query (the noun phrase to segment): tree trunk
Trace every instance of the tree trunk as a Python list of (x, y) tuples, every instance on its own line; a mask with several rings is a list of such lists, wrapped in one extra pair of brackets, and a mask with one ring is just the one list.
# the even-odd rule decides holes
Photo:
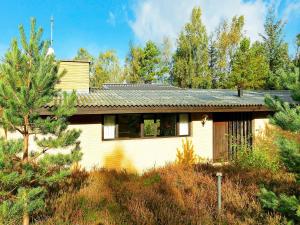
[(23, 162), (27, 162), (28, 161), (28, 157), (29, 141), (29, 134), (24, 134), (23, 139), (24, 137), (23, 142)]
[(23, 142), (23, 162), (27, 162), (28, 160), (28, 156), (29, 140), (29, 134), (28, 130), (29, 124), (29, 120), (28, 116), (25, 116), (24, 119), (24, 128), (23, 139), (24, 137)]
[(29, 214), (30, 213), (24, 212), (23, 217), (23, 223), (21, 224), (25, 225), (29, 225), (29, 221), (30, 217), (29, 219)]

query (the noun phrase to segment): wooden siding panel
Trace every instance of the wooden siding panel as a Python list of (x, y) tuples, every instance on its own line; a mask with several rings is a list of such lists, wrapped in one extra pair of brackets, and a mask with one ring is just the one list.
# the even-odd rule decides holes
[(62, 72), (65, 68), (66, 72), (66, 73), (62, 78), (60, 82), (57, 86), (57, 88), (61, 89), (66, 91), (75, 90), (82, 92), (88, 92), (89, 90), (89, 63), (87, 62), (75, 62), (77, 61), (71, 62), (66, 62), (62, 61), (60, 64), (59, 72)]

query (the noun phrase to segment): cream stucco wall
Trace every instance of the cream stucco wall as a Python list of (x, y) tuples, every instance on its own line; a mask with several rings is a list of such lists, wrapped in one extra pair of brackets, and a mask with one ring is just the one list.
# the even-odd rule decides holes
[(254, 135), (256, 136), (262, 134), (263, 134), (263, 131), (264, 133), (266, 127), (269, 122), (269, 119), (267, 118), (256, 118), (253, 120), (254, 128)]
[[(120, 169), (124, 168), (131, 171), (135, 171), (140, 173), (148, 169), (162, 166), (170, 162), (174, 162), (176, 158), (177, 148), (181, 147), (183, 137), (146, 138), (122, 140), (102, 140), (102, 126), (99, 120), (99, 123), (83, 124), (74, 124), (68, 125), (70, 129), (74, 128), (82, 131), (79, 139), (81, 143), (81, 147), (83, 154), (81, 165), (87, 169), (90, 169), (94, 167), (102, 167)], [(201, 114), (192, 114), (191, 131), (191, 136), (188, 138), (192, 139), (195, 149), (197, 155), (207, 159), (212, 159), (213, 151), (213, 124), (211, 119), (208, 119), (204, 125), (202, 125), (201, 118)], [(17, 132), (8, 134), (8, 139), (21, 137)], [(31, 142), (30, 149), (36, 149), (33, 139), (31, 135), (30, 144)]]
[[(77, 128), (82, 130), (80, 138), (83, 155), (81, 163), (85, 168), (89, 169), (94, 166), (99, 167), (114, 168), (118, 169), (123, 168), (134, 171), (141, 172), (154, 167), (159, 167), (164, 165), (169, 162), (174, 162), (176, 158), (177, 148), (182, 146), (182, 137), (146, 138), (140, 139), (118, 140), (102, 140), (102, 125), (100, 124), (89, 124), (71, 125), (70, 128)], [(212, 120), (207, 120), (204, 126), (201, 122), (201, 114), (197, 115), (192, 115), (192, 119), (191, 128), (192, 128), (191, 137), (195, 148), (196, 154), (204, 158), (212, 159), (213, 144), (212, 139)]]
[[(174, 162), (176, 158), (177, 148), (181, 147), (183, 137), (150, 138), (121, 140), (102, 140), (102, 126), (99, 118), (99, 123), (94, 122), (89, 124), (72, 124), (68, 127), (82, 130), (79, 140), (80, 140), (83, 154), (81, 165), (87, 169), (90, 169), (94, 167), (102, 167), (120, 169), (124, 168), (131, 171), (135, 171), (140, 173), (150, 168), (162, 166), (169, 162)], [(210, 116), (203, 126), (202, 121), (202, 113), (193, 113), (191, 116), (191, 136), (188, 138), (192, 139), (195, 149), (197, 155), (206, 159), (211, 160), (213, 156), (213, 122)], [(257, 135), (264, 131), (265, 127), (269, 120), (265, 118), (256, 118), (253, 120), (254, 128), (254, 135)], [(21, 137), (17, 132), (9, 133), (7, 135), (8, 139)], [(30, 143), (30, 149), (36, 149), (36, 145), (34, 143), (33, 136), (31, 136)], [(3, 128), (0, 132), (4, 136)]]

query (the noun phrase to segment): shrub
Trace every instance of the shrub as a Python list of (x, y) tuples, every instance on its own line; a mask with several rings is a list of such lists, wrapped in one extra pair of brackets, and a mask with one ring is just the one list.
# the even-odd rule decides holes
[(155, 225), (205, 224), (206, 225), (221, 223), (222, 224), (241, 224), (245, 225), (256, 224), (281, 224), (283, 220), (280, 216), (275, 213), (268, 213), (264, 214), (256, 195), (259, 189), (256, 184), (243, 184), (241, 179), (237, 179), (238, 175), (233, 179), (225, 174), (222, 187), (223, 193), (223, 209), (222, 213), (218, 218), (216, 207), (217, 202), (216, 198), (217, 194), (215, 173), (212, 175), (208, 169), (196, 169), (180, 165), (169, 165), (162, 168), (150, 170), (141, 176), (121, 172), (102, 170), (96, 170), (91, 172), (86, 185), (82, 187), (79, 191), (67, 192), (61, 197), (54, 199), (50, 205), (53, 207), (53, 215), (46, 220), (36, 223), (45, 225), (49, 224), (106, 224)]
[(192, 140), (185, 138), (186, 139), (182, 139), (182, 148), (178, 148), (177, 150), (176, 161), (178, 164), (186, 166), (190, 166), (196, 164), (197, 160), (197, 156), (196, 156)]
[(256, 147), (252, 148), (254, 149), (241, 149), (241, 150), (237, 152), (237, 156), (235, 160), (234, 161), (235, 165), (243, 169), (257, 169), (268, 170), (272, 172), (276, 172), (280, 169), (280, 165), (279, 160), (277, 155), (271, 154), (269, 153), (267, 149), (263, 149)]
[(262, 188), (259, 195), (260, 201), (263, 207), (263, 208), (274, 211), (275, 212), (277, 211), (281, 213), (291, 220), (290, 223), (297, 222), (295, 223), (300, 222), (300, 203), (296, 196), (288, 196), (284, 194), (280, 194), (279, 197), (273, 192), (268, 190), (264, 188)]

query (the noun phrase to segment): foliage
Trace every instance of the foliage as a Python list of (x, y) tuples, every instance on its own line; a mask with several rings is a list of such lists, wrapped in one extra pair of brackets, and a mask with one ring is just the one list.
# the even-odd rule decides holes
[(255, 147), (252, 149), (241, 149), (237, 152), (237, 156), (235, 160), (234, 159), (234, 164), (238, 167), (242, 168), (243, 169), (250, 169), (248, 170), (254, 169), (267, 170), (272, 172), (276, 172), (280, 169), (280, 165), (279, 158), (274, 152), (269, 152), (268, 149), (262, 149)]
[(162, 76), (168, 71), (167, 62), (163, 61), (161, 52), (157, 45), (153, 41), (148, 41), (144, 48), (138, 47), (131, 45), (129, 53), (126, 59), (126, 65), (127, 79), (129, 82), (136, 83), (140, 82), (147, 83), (151, 83), (162, 79)]
[(239, 47), (236, 52), (232, 64), (232, 71), (228, 77), (228, 83), (227, 87), (234, 88), (238, 86), (242, 87), (246, 89), (262, 89), (265, 87), (265, 83), (269, 68), (268, 67), (267, 61), (264, 55), (263, 46), (259, 42), (255, 42), (251, 47), (250, 39), (244, 38), (241, 42)]
[[(270, 120), (271, 124), (275, 125), (286, 131), (290, 132), (298, 137), (300, 129), (300, 106), (284, 102), (279, 99), (273, 99), (268, 95), (265, 100), (267, 106), (274, 110), (275, 112), (274, 116)], [(280, 194), (278, 198), (274, 192), (273, 194), (269, 191), (262, 190), (262, 202), (266, 208), (270, 208), (270, 204), (272, 206), (271, 209), (280, 212), (287, 217), (295, 222), (300, 220), (299, 214), (300, 210), (299, 197), (299, 192), (296, 196), (289, 196), (285, 194)], [(277, 138), (276, 142), (279, 148), (280, 152), (280, 158), (285, 167), (288, 172), (294, 173), (298, 183), (299, 183), (300, 179), (300, 144), (299, 140), (292, 139), (281, 135)], [(299, 101), (299, 84), (296, 84), (294, 92), (294, 98)], [(276, 205), (272, 204), (275, 202), (279, 203)]]
[[(52, 201), (53, 215), (37, 224), (54, 224), (133, 224), (166, 225), (170, 224), (174, 225), (185, 224), (241, 224), (245, 225), (260, 224), (285, 224), (285, 219), (274, 213), (264, 213), (257, 198), (257, 192), (259, 188), (255, 181), (261, 178), (264, 180), (268, 173), (264, 175), (253, 173), (245, 175), (245, 171), (237, 170), (231, 174), (227, 170), (223, 180), (222, 187), (223, 192), (222, 199), (223, 211), (219, 218), (217, 217), (216, 200), (217, 193), (215, 171), (210, 170), (219, 170), (223, 168), (209, 168), (204, 165), (200, 168), (184, 167), (177, 165), (169, 165), (162, 168), (157, 168), (147, 172), (140, 176), (123, 172), (119, 172), (102, 170), (96, 170), (91, 172), (86, 185), (76, 192), (67, 192), (62, 196)], [(286, 178), (283, 175), (279, 182), (284, 182)]]
[(206, 88), (210, 88), (212, 80), (209, 70), (208, 64), (209, 60), (208, 51), (208, 39), (205, 26), (202, 22), (201, 17), (201, 8), (194, 8), (192, 12), (191, 19), (185, 26), (183, 31), (181, 32), (177, 41), (177, 48), (175, 53), (173, 57), (173, 63), (172, 74), (174, 83), (180, 87)]
[(197, 163), (197, 156), (195, 153), (194, 147), (191, 139), (185, 138), (186, 139), (182, 139), (182, 146), (181, 150), (180, 148), (177, 149), (176, 162), (181, 165), (188, 166), (189, 166), (193, 165)]
[(296, 196), (288, 196), (284, 194), (281, 194), (277, 197), (275, 193), (264, 188), (262, 188), (259, 195), (262, 206), (266, 209), (279, 212), (286, 216), (289, 220), (290, 218), (294, 223), (300, 222), (300, 202), (297, 198)]
[(229, 75), (232, 71), (232, 66), (234, 61), (234, 57), (238, 48), (243, 37), (243, 32), (242, 34), (244, 23), (244, 16), (234, 16), (229, 25), (227, 21), (223, 21), (220, 25), (217, 30), (215, 44), (216, 49), (217, 53), (217, 72), (216, 87), (227, 88), (227, 80)]
[(282, 20), (277, 20), (275, 14), (275, 10), (271, 7), (268, 12), (264, 26), (265, 35), (261, 35), (263, 39), (263, 43), (266, 57), (268, 61), (270, 71), (268, 76), (267, 85), (266, 89), (282, 89), (280, 77), (278, 77), (278, 70), (287, 71), (289, 63), (288, 49), (288, 45), (283, 40), (283, 34), (284, 24)]
[(74, 60), (86, 60), (90, 61), (90, 86), (93, 87), (99, 88), (100, 86), (101, 88), (104, 83), (112, 82), (113, 83), (120, 83), (124, 80), (122, 67), (121, 66), (117, 55), (115, 51), (113, 50), (108, 50), (99, 54), (98, 58), (91, 55), (86, 49), (82, 48), (81, 48), (77, 51), (77, 55), (74, 58)]
[(91, 81), (90, 83), (92, 87), (100, 87), (105, 83), (109, 82), (116, 83), (120, 83), (123, 81), (122, 72), (118, 58), (115, 51), (111, 50), (107, 51), (99, 54), (99, 56), (95, 62), (94, 68), (95, 72), (94, 73), (91, 77)]
[[(41, 40), (42, 34), (42, 28), (36, 29), (36, 21), (32, 18), (29, 39), (27, 40), (23, 26), (20, 26), (20, 47), (17, 40), (13, 40), (0, 68), (2, 76), (0, 83), (0, 106), (2, 110), (0, 121), (3, 127), (20, 135), (21, 139), (0, 139), (0, 220), (9, 223), (9, 219), (20, 218), (23, 213), (23, 224), (29, 224), (29, 215), (34, 215), (45, 208), (45, 197), (49, 188), (59, 185), (70, 173), (70, 166), (81, 159), (81, 155), (77, 139), (81, 132), (77, 130), (68, 129), (67, 118), (75, 113), (76, 94), (61, 93), (55, 87), (64, 73), (58, 73), (59, 64), (55, 60), (53, 55), (46, 55), (49, 43)], [(42, 117), (38, 114), (46, 105), (54, 105), (47, 110), (51, 116)], [(33, 144), (29, 137), (34, 135), (35, 149), (29, 151), (29, 145)], [(66, 149), (62, 153), (48, 154), (49, 150)], [(57, 104), (52, 104), (55, 97)]]
[(130, 82), (131, 83), (137, 83), (141, 82), (141, 63), (143, 56), (143, 50), (141, 47), (135, 46), (132, 44), (130, 44), (129, 48), (129, 52), (126, 58), (125, 63), (125, 67), (126, 81)]

